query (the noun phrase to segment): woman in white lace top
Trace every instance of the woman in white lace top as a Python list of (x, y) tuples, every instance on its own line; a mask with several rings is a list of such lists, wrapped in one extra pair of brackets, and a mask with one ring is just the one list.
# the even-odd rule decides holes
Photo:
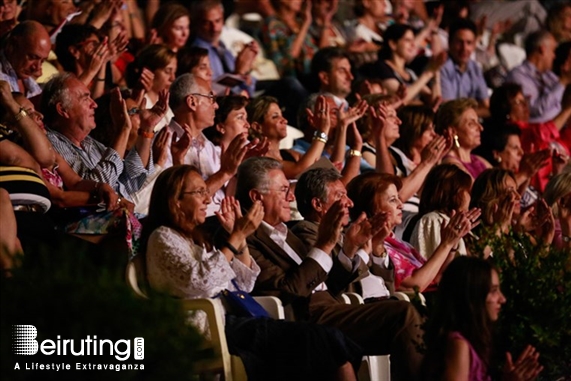
[[(262, 204), (257, 201), (243, 218), (239, 203), (232, 198), (225, 198), (217, 215), (220, 224), (230, 234), (220, 250), (216, 248), (200, 234), (200, 227), (206, 219), (206, 210), (211, 198), (204, 180), (193, 166), (183, 165), (169, 168), (158, 177), (152, 193), (148, 216), (143, 233), (143, 239), (148, 237), (146, 252), (147, 277), (152, 288), (183, 299), (214, 298), (224, 289), (235, 290), (232, 280), (244, 291), (251, 292), (260, 269), (248, 252), (246, 238), (257, 229), (264, 215)], [(248, 318), (234, 316), (230, 310), (225, 317), (225, 332), (230, 353), (240, 356), (244, 363), (249, 380), (335, 379), (344, 380), (356, 380), (352, 363), (359, 364), (362, 351), (337, 330), (317, 325), (273, 320), (268, 318)], [(206, 317), (197, 313), (190, 321), (204, 331), (206, 327)]]

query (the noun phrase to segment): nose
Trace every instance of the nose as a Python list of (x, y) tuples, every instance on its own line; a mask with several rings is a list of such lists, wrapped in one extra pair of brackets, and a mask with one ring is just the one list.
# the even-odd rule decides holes
[(174, 82), (174, 81), (176, 77), (175, 78), (175, 74), (173, 71), (171, 74), (170, 72), (169, 79), (171, 83)]
[(348, 78), (351, 82), (354, 78), (354, 77), (351, 72), (352, 71), (348, 71)]
[(354, 204), (350, 198), (345, 195), (344, 197), (347, 203), (348, 208), (353, 208)]
[(502, 292), (500, 292), (500, 298), (499, 303), (502, 304), (506, 303), (507, 300)]
[(96, 102), (91, 98), (90, 99), (91, 103), (90, 106), (92, 109), (96, 109), (98, 106)]
[(289, 202), (291, 202), (295, 201), (295, 197), (294, 192), (290, 190), (287, 194), (286, 196), (286, 200)]

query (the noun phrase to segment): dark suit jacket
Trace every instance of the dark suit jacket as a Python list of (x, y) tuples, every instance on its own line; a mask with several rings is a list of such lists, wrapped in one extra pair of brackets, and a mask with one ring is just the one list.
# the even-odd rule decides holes
[(275, 296), (281, 299), (284, 305), (292, 304), (297, 319), (307, 320), (309, 305), (322, 305), (343, 304), (339, 295), (331, 290), (312, 293), (318, 285), (328, 280), (332, 285), (353, 280), (354, 275), (346, 271), (339, 262), (335, 261), (332, 269), (328, 275), (314, 259), (307, 257), (309, 250), (289, 229), (286, 242), (302, 259), (302, 263), (298, 265), (280, 246), (273, 241), (260, 227), (247, 239), (250, 253), (262, 270), (256, 281), (256, 285), (253, 291), (253, 295), (268, 295)]

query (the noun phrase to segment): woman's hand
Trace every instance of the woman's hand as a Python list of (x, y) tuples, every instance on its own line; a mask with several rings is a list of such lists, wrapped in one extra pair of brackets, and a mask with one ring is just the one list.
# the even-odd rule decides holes
[(369, 106), (365, 100), (361, 100), (354, 106), (349, 108), (346, 112), (340, 109), (339, 110), (338, 127), (345, 128), (354, 123), (362, 117), (364, 116)]
[(220, 210), (214, 213), (222, 226), (229, 234), (233, 231), (235, 223), (237, 218), (242, 218), (239, 201), (231, 196), (227, 196), (221, 201)]
[(539, 169), (544, 166), (548, 164), (548, 160), (551, 154), (549, 150), (545, 149), (537, 152), (528, 153), (524, 154), (521, 160), (519, 167), (519, 172), (525, 175), (529, 179), (536, 175)]
[(436, 165), (448, 152), (451, 149), (452, 143), (443, 136), (437, 135), (432, 141), (425, 146), (421, 153), (421, 161), (432, 166)]
[(169, 94), (168, 90), (164, 89), (159, 92), (159, 97), (157, 103), (150, 109), (146, 109), (146, 99), (143, 99), (139, 106), (141, 123), (140, 128), (144, 131), (148, 132), (152, 132), (157, 124), (158, 124), (165, 115), (168, 109)]
[(114, 63), (127, 48), (129, 41), (126, 32), (122, 31), (113, 39), (109, 45), (109, 53), (108, 58), (110, 62)]
[(131, 97), (138, 104), (140, 104), (144, 98), (145, 93), (148, 93), (151, 89), (153, 84), (154, 78), (154, 73), (147, 68), (143, 68), (143, 69), (139, 77), (138, 81), (135, 85), (132, 92)]
[(499, 225), (502, 233), (507, 233), (511, 225), (514, 211), (516, 206), (520, 201), (515, 192), (510, 190), (500, 201), (498, 204), (494, 205), (492, 213), (492, 220), (491, 222)]
[(100, 71), (103, 65), (108, 61), (110, 54), (108, 43), (108, 39), (106, 36), (98, 45), (86, 53), (87, 61), (87, 66), (86, 71), (95, 75)]
[(236, 221), (234, 224), (234, 228), (232, 233), (239, 233), (243, 235), (244, 239), (256, 231), (264, 217), (264, 209), (261, 201), (257, 200), (253, 204), (246, 216), (242, 217), (239, 203), (236, 201), (234, 205), (234, 210), (236, 217)]
[(538, 363), (539, 354), (533, 346), (528, 345), (520, 355), (514, 364), (510, 353), (506, 351), (506, 363), (504, 367), (502, 381), (530, 381), (535, 379), (544, 368)]
[(466, 212), (457, 212), (453, 209), (451, 217), (447, 224), (446, 221), (442, 221), (441, 230), (441, 243), (453, 246), (451, 247), (456, 247), (460, 240), (462, 238), (475, 226), (472, 222), (471, 218), (478, 217), (479, 215), (478, 211)]
[(355, 222), (350, 225), (345, 234), (345, 240), (343, 248), (344, 253), (350, 258), (360, 248), (370, 243), (371, 239), (375, 236), (382, 230), (386, 230), (387, 220), (387, 212), (380, 212), (371, 218), (367, 219), (364, 211)]
[(315, 115), (310, 108), (306, 109), (308, 120), (310, 124), (313, 128), (319, 132), (323, 133), (328, 134), (331, 126), (330, 110), (329, 105), (324, 96), (318, 96), (315, 106)]
[(164, 168), (168, 157), (168, 152), (170, 148), (171, 144), (172, 134), (170, 130), (165, 127), (157, 134), (154, 140), (152, 148), (154, 163)]
[(431, 58), (428, 63), (426, 70), (432, 73), (435, 73), (439, 71), (446, 62), (448, 57), (447, 58), (447, 53), (444, 51), (432, 57)]
[(553, 241), (555, 234), (555, 220), (551, 208), (547, 204), (544, 199), (539, 199), (536, 204), (536, 211), (534, 221), (536, 236), (542, 240), (544, 245), (550, 245)]

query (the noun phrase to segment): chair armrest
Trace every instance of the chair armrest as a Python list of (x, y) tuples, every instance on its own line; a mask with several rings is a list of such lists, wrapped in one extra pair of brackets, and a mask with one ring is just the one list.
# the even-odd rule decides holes
[(255, 296), (254, 298), (269, 314), (273, 319), (280, 320), (284, 320), (285, 318), (284, 308), (280, 299), (276, 297), (272, 296)]
[(356, 305), (363, 304), (364, 304), (364, 300), (361, 295), (351, 292), (347, 292), (342, 294), (343, 299), (344, 299), (346, 304)]

